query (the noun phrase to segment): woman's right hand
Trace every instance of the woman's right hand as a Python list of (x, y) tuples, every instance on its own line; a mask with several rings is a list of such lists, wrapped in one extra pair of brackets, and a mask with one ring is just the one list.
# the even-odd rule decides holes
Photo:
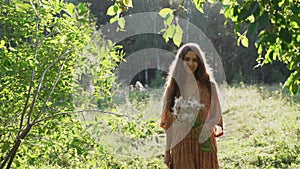
[(165, 153), (164, 163), (169, 167), (167, 168), (171, 168), (171, 155), (170, 150), (167, 150)]

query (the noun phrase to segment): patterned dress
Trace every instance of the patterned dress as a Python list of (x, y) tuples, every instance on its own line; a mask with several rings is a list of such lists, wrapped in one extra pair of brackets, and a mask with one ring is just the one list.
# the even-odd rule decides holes
[[(216, 135), (213, 133), (209, 134), (208, 138), (205, 142), (201, 143), (199, 141), (199, 133), (201, 133), (203, 126), (208, 120), (213, 119), (218, 119), (218, 121), (213, 123), (218, 125), (223, 128), (222, 119), (219, 101), (214, 83), (211, 83), (211, 91), (206, 87), (198, 82), (198, 86), (200, 98), (198, 98), (203, 105), (204, 103), (204, 108), (200, 109), (197, 116), (196, 121), (198, 125), (192, 127), (184, 127), (184, 125), (173, 125), (176, 123), (175, 118), (171, 113), (171, 111), (163, 112), (162, 115), (161, 127), (166, 130), (167, 138), (167, 144), (169, 143), (170, 147), (171, 157), (171, 168), (176, 169), (219, 169), (217, 154)], [(198, 91), (188, 86), (182, 90), (189, 89), (185, 93), (190, 96), (194, 91)], [(222, 133), (217, 136), (223, 135)]]

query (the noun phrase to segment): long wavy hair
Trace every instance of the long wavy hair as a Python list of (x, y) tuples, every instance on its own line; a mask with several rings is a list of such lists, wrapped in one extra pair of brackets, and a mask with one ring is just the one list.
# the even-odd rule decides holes
[(195, 80), (201, 84), (199, 85), (205, 85), (211, 92), (211, 81), (213, 81), (213, 77), (210, 68), (206, 62), (205, 56), (204, 53), (196, 43), (188, 43), (179, 48), (175, 58), (169, 69), (169, 72), (167, 80), (165, 84), (165, 89), (163, 103), (163, 111), (168, 111), (168, 110), (172, 111), (172, 107), (174, 106), (174, 98), (180, 96), (180, 86), (183, 86), (186, 81), (187, 73), (188, 73), (184, 67), (185, 66), (183, 61), (185, 56), (189, 51), (193, 51), (197, 56), (198, 67), (195, 71), (194, 74)]

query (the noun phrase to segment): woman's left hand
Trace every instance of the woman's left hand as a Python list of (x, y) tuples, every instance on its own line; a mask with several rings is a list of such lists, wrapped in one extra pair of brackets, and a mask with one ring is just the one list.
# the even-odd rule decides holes
[(223, 135), (223, 130), (221, 126), (215, 125), (214, 133), (215, 137), (219, 137)]

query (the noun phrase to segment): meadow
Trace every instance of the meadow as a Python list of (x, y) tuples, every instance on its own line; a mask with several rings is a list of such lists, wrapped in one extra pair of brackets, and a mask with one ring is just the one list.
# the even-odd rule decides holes
[[(99, 111), (95, 112), (87, 112), (85, 118), (77, 118), (73, 116), (68, 116), (56, 121), (48, 121), (38, 135), (33, 135), (40, 130), (34, 130), (27, 140), (24, 140), (13, 164), (13, 168), (90, 168), (111, 169), (154, 168), (163, 169), (167, 167), (163, 164), (165, 145), (165, 133), (159, 126), (161, 109), (161, 100), (163, 89), (158, 89), (147, 89), (143, 90), (135, 89), (121, 90), (115, 94), (112, 101)], [(300, 95), (292, 96), (278, 85), (248, 85), (242, 83), (226, 86), (224, 90), (223, 120), (225, 125), (225, 134), (218, 141), (218, 155), (221, 168), (225, 169), (282, 168), (293, 169), (300, 168)]]
[[(298, 95), (292, 97), (286, 90), (282, 90), (279, 85), (246, 85), (242, 83), (227, 86), (224, 91), (223, 118), (225, 126), (225, 135), (218, 140), (218, 153), (221, 168), (227, 169), (238, 168), (244, 169), (261, 168), (300, 168), (300, 96)], [(162, 89), (148, 90), (141, 91), (137, 89), (127, 92), (128, 97), (127, 101), (121, 101), (120, 97), (116, 96), (119, 99), (113, 109), (107, 109), (106, 112), (112, 112), (120, 116), (108, 114), (103, 115), (98, 118), (107, 120), (102, 121), (100, 127), (97, 123), (97, 128), (101, 130), (97, 137), (102, 144), (115, 158), (116, 162), (125, 168), (164, 168), (163, 159), (165, 139), (163, 130), (159, 126), (161, 107), (161, 103)], [(124, 96), (124, 94), (120, 94), (119, 96)]]

